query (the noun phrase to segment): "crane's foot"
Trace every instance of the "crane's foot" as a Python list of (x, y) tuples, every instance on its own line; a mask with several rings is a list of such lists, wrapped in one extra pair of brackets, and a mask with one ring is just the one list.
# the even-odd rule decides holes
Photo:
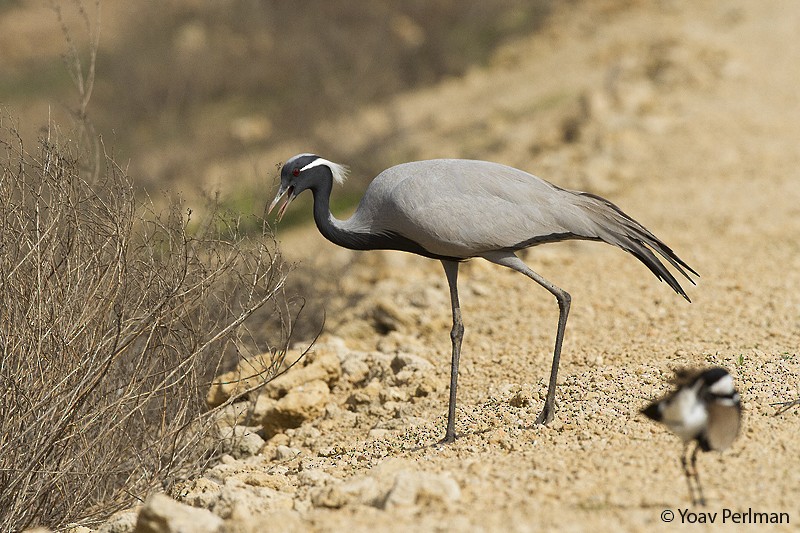
[(450, 431), (449, 429), (446, 433), (445, 437), (441, 440), (440, 440), (438, 444), (449, 444), (454, 442), (456, 438), (456, 436), (455, 431)]
[(544, 408), (538, 416), (535, 422), (536, 425), (546, 425), (553, 421), (554, 417), (554, 407), (550, 405), (546, 402)]

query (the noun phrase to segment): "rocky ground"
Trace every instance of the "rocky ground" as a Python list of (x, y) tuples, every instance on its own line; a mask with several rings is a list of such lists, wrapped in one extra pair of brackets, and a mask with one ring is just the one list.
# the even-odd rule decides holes
[[(800, 60), (800, 11), (792, 0), (767, 2), (591, 3), (557, 13), (546, 31), (504, 48), (489, 65), (434, 88), (401, 96), (382, 106), (328, 125), (329, 135), (355, 151), (382, 137), (400, 157), (466, 156), (499, 161), (523, 168), (561, 185), (606, 195), (659, 236), (701, 274), (687, 304), (628, 254), (597, 243), (566, 243), (535, 248), (523, 255), (531, 267), (571, 293), (573, 300), (562, 357), (556, 419), (549, 427), (532, 425), (544, 399), (558, 307), (548, 294), (523, 276), (479, 260), (465, 264), (460, 281), (465, 334), (460, 381), (456, 443), (437, 445), (444, 432), (448, 392), (450, 307), (445, 279), (439, 263), (396, 252), (353, 253), (324, 242), (313, 227), (278, 234), (286, 255), (317, 277), (328, 315), (324, 334), (296, 366), (252, 399), (225, 410), (225, 423), (238, 438), (219, 465), (139, 508), (116, 515), (100, 531), (160, 531), (349, 531), (458, 530), (481, 531), (597, 530), (646, 531), (684, 528), (679, 511), (691, 507), (679, 460), (680, 441), (638, 413), (648, 400), (669, 391), (668, 380), (677, 366), (723, 365), (733, 374), (745, 409), (742, 433), (731, 449), (698, 458), (709, 505), (691, 510), (722, 514), (723, 510), (790, 513), (790, 531), (800, 523), (800, 475), (796, 445), (800, 424), (800, 408), (777, 415), (774, 403), (800, 397)], [(208, 393), (211, 404), (222, 401), (231, 391), (219, 386)], [(288, 140), (283, 158), (309, 148)], [(674, 523), (661, 522), (664, 510), (675, 512)]]

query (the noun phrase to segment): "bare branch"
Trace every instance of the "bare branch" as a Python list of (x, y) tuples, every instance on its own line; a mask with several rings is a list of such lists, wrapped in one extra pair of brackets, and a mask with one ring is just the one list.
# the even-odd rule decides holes
[[(13, 129), (0, 130), (0, 143), (7, 155), (0, 162), (0, 303), (5, 318), (0, 323), (0, 470), (0, 530), (17, 529), (39, 522), (55, 528), (79, 518), (96, 523), (113, 511), (142, 497), (153, 487), (168, 485), (202, 467), (214, 456), (206, 441), (214, 418), (205, 405), (205, 391), (235, 347), (236, 353), (263, 353), (271, 361), (262, 381), (267, 381), (282, 367), (291, 320), (284, 313), (285, 270), (279, 255), (260, 238), (254, 243), (238, 234), (238, 221), (212, 209), (198, 232), (190, 234), (188, 208), (177, 198), (162, 212), (150, 200), (136, 201), (131, 185), (121, 167), (107, 157), (97, 180), (81, 175), (81, 147), (42, 140), (39, 153), (27, 154)], [(273, 338), (258, 343), (249, 324), (255, 318), (272, 322)], [(260, 380), (244, 395), (262, 385)], [(269, 307), (266, 317), (258, 310)]]

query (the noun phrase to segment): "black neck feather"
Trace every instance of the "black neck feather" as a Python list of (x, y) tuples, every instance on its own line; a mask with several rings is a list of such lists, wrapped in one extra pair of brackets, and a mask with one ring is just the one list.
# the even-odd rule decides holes
[(378, 249), (404, 251), (435, 259), (455, 261), (460, 261), (465, 258), (450, 257), (429, 252), (416, 242), (410, 239), (391, 231), (382, 231), (377, 227), (375, 233), (359, 232), (343, 227), (342, 222), (334, 218), (330, 211), (330, 196), (332, 189), (332, 180), (328, 179), (311, 188), (314, 198), (313, 214), (315, 222), (321, 234), (332, 243), (353, 250), (380, 250)]

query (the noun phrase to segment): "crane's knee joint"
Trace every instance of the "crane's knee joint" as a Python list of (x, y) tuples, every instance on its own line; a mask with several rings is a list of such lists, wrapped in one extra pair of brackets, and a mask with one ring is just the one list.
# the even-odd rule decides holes
[(463, 336), (464, 332), (464, 328), (463, 324), (459, 322), (460, 323), (454, 323), (450, 333), (451, 339), (453, 341), (460, 340)]
[(565, 291), (561, 291), (561, 292), (556, 294), (557, 300), (561, 309), (569, 309), (571, 302), (571, 298), (570, 294)]

